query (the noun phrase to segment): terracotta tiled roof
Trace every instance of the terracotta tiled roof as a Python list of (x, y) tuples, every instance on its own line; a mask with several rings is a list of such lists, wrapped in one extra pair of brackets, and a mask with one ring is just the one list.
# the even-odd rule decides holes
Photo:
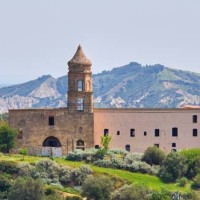
[(77, 64), (90, 65), (92, 64), (90, 60), (88, 59), (83, 51), (81, 46), (79, 45), (77, 50), (75, 54), (72, 59), (68, 62), (69, 64), (72, 63)]

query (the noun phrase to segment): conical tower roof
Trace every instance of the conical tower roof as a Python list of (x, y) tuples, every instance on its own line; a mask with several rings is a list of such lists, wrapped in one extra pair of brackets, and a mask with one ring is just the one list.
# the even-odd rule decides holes
[(78, 64), (87, 65), (92, 65), (91, 61), (88, 59), (83, 51), (81, 46), (79, 45), (77, 50), (75, 54), (72, 59), (67, 63), (72, 64), (70, 63), (74, 64)]

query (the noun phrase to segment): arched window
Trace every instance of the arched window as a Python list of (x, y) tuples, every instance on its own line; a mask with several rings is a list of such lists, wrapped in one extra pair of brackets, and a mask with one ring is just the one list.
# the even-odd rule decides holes
[(76, 149), (86, 150), (85, 149), (85, 144), (83, 140), (78, 140), (76, 143)]
[(78, 91), (83, 91), (83, 81), (82, 80), (78, 80)]
[(58, 138), (51, 136), (47, 138), (46, 138), (43, 143), (43, 147), (61, 147), (61, 144)]
[(80, 112), (84, 111), (84, 103), (83, 98), (78, 98), (77, 101), (77, 111), (81, 111)]

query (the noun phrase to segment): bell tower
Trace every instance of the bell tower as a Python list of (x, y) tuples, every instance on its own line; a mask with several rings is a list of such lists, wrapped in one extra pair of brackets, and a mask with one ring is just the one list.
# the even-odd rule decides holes
[(72, 59), (68, 62), (69, 69), (68, 76), (68, 104), (67, 102), (68, 108), (70, 113), (84, 112), (85, 113), (93, 113), (93, 94), (92, 79), (91, 74), (92, 76), (91, 67), (92, 63), (91, 62), (86, 56), (83, 51), (81, 46), (79, 45), (77, 50), (75, 54)]

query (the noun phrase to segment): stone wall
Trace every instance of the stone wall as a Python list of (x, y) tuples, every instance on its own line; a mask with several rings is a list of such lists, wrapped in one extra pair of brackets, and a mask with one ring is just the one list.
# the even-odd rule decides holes
[[(45, 139), (51, 136), (58, 138), (61, 144), (62, 151), (64, 155), (76, 148), (76, 141), (80, 140), (84, 141), (85, 148), (89, 148), (94, 146), (94, 129), (93, 131), (94, 124), (93, 117), (93, 113), (78, 113), (69, 114), (67, 108), (62, 108), (60, 109), (33, 109), (11, 110), (9, 112), (9, 122), (10, 126), (18, 130), (19, 133), (17, 143), (17, 148), (26, 147), (29, 149), (29, 154), (41, 154), (42, 148), (43, 143)], [(49, 126), (49, 119), (50, 115), (54, 117), (55, 122), (54, 126)]]

